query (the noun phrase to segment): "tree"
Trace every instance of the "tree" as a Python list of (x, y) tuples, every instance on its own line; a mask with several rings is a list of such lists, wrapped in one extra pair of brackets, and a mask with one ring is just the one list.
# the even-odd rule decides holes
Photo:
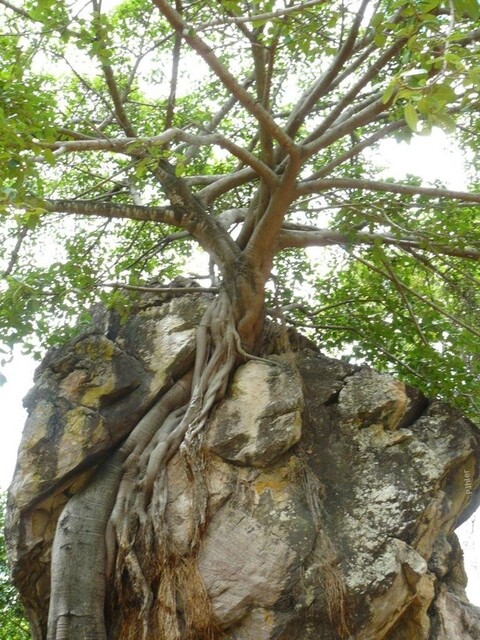
[[(112, 567), (112, 556), (120, 550), (128, 557), (129, 539), (122, 534), (120, 520), (143, 509), (128, 492), (132, 475), (141, 474), (131, 453), (143, 448), (154, 418), (171, 421), (169, 446), (140, 481), (147, 505), (156, 475), (183, 441), (192, 444), (239, 361), (260, 355), (266, 313), (318, 336), (327, 349), (347, 348), (383, 368), (396, 367), (406, 379), (478, 411), (478, 297), (480, 242), (478, 231), (480, 197), (473, 173), (477, 165), (479, 86), (479, 7), (476, 0), (365, 0), (349, 4), (319, 0), (288, 2), (228, 0), (199, 3), (186, 0), (128, 0), (105, 12), (101, 0), (92, 0), (84, 6), (48, 0), (32, 0), (20, 6), (3, 0), (1, 173), (2, 219), (6, 235), (0, 325), (6, 346), (40, 336), (43, 345), (58, 340), (67, 321), (98, 298), (120, 311), (125, 303), (124, 289), (138, 290), (152, 276), (161, 282), (179, 273), (197, 245), (208, 254), (212, 287), (219, 292), (199, 326), (195, 366), (175, 383), (87, 488), (68, 501), (55, 541), (49, 639), (59, 638), (64, 624), (73, 640), (87, 629), (96, 638), (104, 637), (103, 605), (106, 573), (94, 573), (97, 566)], [(407, 181), (377, 180), (373, 149), (386, 137), (408, 140), (440, 126), (454, 133), (472, 168), (471, 191), (452, 191), (439, 184), (425, 186), (413, 175)], [(81, 590), (66, 548), (80, 555), (88, 578)], [(310, 261), (307, 247), (325, 247), (322, 268)], [(89, 612), (79, 625), (64, 612), (81, 608)], [(95, 509), (95, 527), (90, 530), (92, 496), (104, 496)], [(54, 257), (46, 262), (34, 248), (45, 247)], [(75, 532), (61, 526), (70, 516), (77, 520)], [(96, 540), (107, 534), (108, 558)]]
[(27, 640), (30, 636), (28, 630), (28, 625), (16, 591), (9, 579), (9, 575), (5, 545), (4, 534), (5, 509), (6, 505), (6, 497), (4, 494), (0, 496), (0, 607), (1, 619), (0, 638), (3, 640)]

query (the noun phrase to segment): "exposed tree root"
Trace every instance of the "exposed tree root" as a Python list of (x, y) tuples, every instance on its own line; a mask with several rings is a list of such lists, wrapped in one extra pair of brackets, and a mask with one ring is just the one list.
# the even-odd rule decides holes
[[(52, 553), (52, 583), (48, 630), (48, 640), (161, 640), (219, 640), (224, 634), (217, 624), (196, 563), (198, 547), (206, 521), (208, 502), (201, 445), (204, 425), (215, 402), (224, 396), (230, 376), (240, 357), (246, 357), (237, 332), (231, 303), (223, 291), (207, 308), (197, 331), (196, 357), (193, 368), (170, 388), (136, 426), (122, 446), (99, 469), (91, 484), (70, 499), (59, 520)], [(315, 475), (306, 467), (304, 478), (304, 488), (317, 529), (316, 562), (318, 577), (324, 584), (327, 614), (341, 639), (349, 636), (344, 584), (336, 563), (336, 552), (321, 524), (321, 488)], [(178, 552), (171, 538), (166, 517), (168, 496), (167, 464), (178, 451), (182, 453), (193, 496), (190, 500), (189, 530), (186, 535), (189, 552)], [(108, 633), (104, 614), (108, 615)]]
[[(175, 383), (138, 424), (118, 451), (101, 467), (90, 485), (68, 502), (58, 524), (52, 552), (52, 583), (47, 640), (105, 640), (107, 636), (104, 618), (105, 593), (107, 580), (113, 585), (119, 603), (132, 613), (125, 622), (125, 638), (157, 637), (172, 640), (181, 638), (177, 610), (177, 598), (181, 597), (187, 631), (197, 629), (197, 637), (207, 640), (218, 636), (203, 585), (192, 559), (186, 566), (170, 546), (165, 517), (167, 502), (166, 467), (173, 455), (181, 449), (187, 462), (198, 497), (195, 521), (189, 536), (193, 559), (205, 523), (207, 494), (203, 481), (200, 447), (202, 430), (214, 403), (224, 396), (230, 375), (237, 361), (240, 341), (236, 331), (232, 309), (226, 294), (222, 292), (207, 309), (197, 332), (196, 358), (193, 370)], [(190, 578), (178, 584), (188, 574)], [(152, 637), (152, 628), (158, 633)]]
[(118, 495), (120, 482), (124, 475), (123, 464), (144, 442), (148, 442), (157, 429), (171, 412), (188, 400), (191, 376), (187, 375), (175, 384), (154, 406), (138, 424), (123, 445), (100, 468), (90, 484), (69, 500), (59, 520), (52, 550), (52, 574), (48, 632), (48, 640), (105, 639), (104, 610), (107, 556), (111, 551), (111, 542), (104, 543), (109, 518), (116, 503), (122, 497)]

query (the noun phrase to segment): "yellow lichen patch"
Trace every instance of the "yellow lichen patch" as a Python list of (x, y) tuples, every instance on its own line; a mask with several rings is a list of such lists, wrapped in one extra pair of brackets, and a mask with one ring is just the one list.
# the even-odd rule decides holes
[(276, 468), (272, 471), (262, 473), (254, 483), (254, 488), (257, 494), (260, 496), (266, 491), (270, 491), (273, 497), (278, 494), (282, 494), (291, 486), (292, 478), (296, 477), (300, 470), (299, 462), (297, 456), (291, 456), (286, 464)]
[(272, 628), (274, 623), (274, 617), (271, 611), (263, 609), (262, 612), (264, 625), (268, 628)]
[(105, 428), (105, 422), (102, 416), (95, 414), (86, 407), (77, 407), (65, 413), (65, 428), (57, 449), (57, 477), (60, 477), (84, 461), (85, 457), (85, 448), (90, 450), (103, 441), (107, 439), (108, 433)]
[(94, 336), (87, 339), (79, 341), (75, 346), (75, 355), (82, 357), (86, 357), (94, 361), (107, 360), (111, 359), (115, 350), (115, 346), (113, 342), (104, 336)]
[[(29, 471), (24, 473), (21, 483), (11, 484), (10, 491), (15, 498), (16, 505), (20, 508), (24, 508), (32, 503), (38, 495), (40, 489), (45, 485), (43, 475), (37, 470), (35, 471)], [(24, 456), (21, 463), (26, 470), (28, 468), (33, 469), (36, 461), (30, 457)]]
[(87, 388), (81, 399), (81, 403), (89, 407), (98, 408), (101, 398), (110, 394), (114, 390), (116, 381), (113, 372), (109, 372), (108, 377), (106, 376), (102, 379), (101, 383), (95, 386), (91, 386)]
[(48, 402), (42, 399), (36, 406), (34, 411), (29, 417), (26, 424), (23, 437), (21, 449), (19, 455), (20, 457), (26, 452), (30, 451), (47, 436), (48, 424), (53, 412), (53, 406)]
[(76, 407), (65, 414), (66, 424), (63, 440), (67, 442), (72, 446), (77, 445), (83, 442), (89, 430), (86, 423), (89, 417), (84, 407)]

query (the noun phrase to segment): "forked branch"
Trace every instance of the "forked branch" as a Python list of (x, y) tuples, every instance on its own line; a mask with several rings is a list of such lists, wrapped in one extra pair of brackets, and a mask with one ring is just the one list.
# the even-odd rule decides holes
[[(276, 179), (274, 172), (263, 162), (247, 149), (238, 145), (228, 138), (218, 133), (192, 134), (182, 129), (173, 127), (166, 130), (158, 135), (150, 137), (139, 137), (131, 136), (123, 138), (85, 138), (67, 141), (61, 141), (50, 143), (42, 143), (42, 147), (53, 151), (57, 157), (66, 154), (91, 151), (98, 152), (103, 151), (117, 153), (122, 153), (129, 156), (143, 158), (148, 150), (166, 146), (175, 141), (183, 142), (196, 147), (216, 145), (226, 150), (250, 167), (269, 184), (273, 184)], [(43, 158), (39, 156), (38, 161), (43, 163)]]
[(58, 213), (91, 217), (102, 217), (161, 223), (182, 228), (189, 232), (210, 255), (216, 260), (219, 267), (222, 271), (229, 268), (239, 254), (238, 248), (221, 223), (214, 217), (203, 213), (199, 204), (196, 211), (191, 209), (188, 203), (184, 205), (180, 195), (176, 205), (163, 207), (125, 204), (111, 202), (72, 200), (47, 200), (31, 202), (35, 207), (41, 206), (45, 211)]
[(328, 68), (320, 77), (301, 97), (291, 114), (285, 128), (286, 132), (293, 138), (294, 138), (300, 127), (317, 102), (329, 89), (332, 82), (351, 54), (358, 34), (359, 28), (367, 6), (371, 0), (363, 0), (361, 5), (358, 10), (348, 36), (332, 62)]
[(260, 124), (290, 154), (296, 154), (297, 150), (293, 141), (275, 121), (269, 112), (242, 86), (213, 52), (212, 48), (196, 34), (194, 27), (185, 22), (181, 15), (173, 8), (167, 0), (152, 0), (169, 22), (175, 31), (179, 31), (192, 49), (197, 52), (223, 84), (229, 92), (236, 96), (239, 102)]

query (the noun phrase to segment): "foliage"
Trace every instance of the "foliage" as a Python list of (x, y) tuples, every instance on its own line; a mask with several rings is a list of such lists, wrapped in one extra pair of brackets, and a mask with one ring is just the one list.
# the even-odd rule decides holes
[[(478, 165), (480, 62), (477, 0), (387, 0), (354, 2), (247, 0), (197, 1), (135, 0), (104, 3), (94, 0), (85, 4), (34, 0), (16, 4), (0, 0), (3, 56), (0, 65), (0, 214), (5, 240), (0, 250), (3, 279), (0, 289), (0, 330), (7, 349), (19, 341), (32, 351), (56, 341), (99, 298), (112, 305), (124, 304), (118, 285), (135, 286), (153, 277), (165, 282), (187, 268), (198, 244), (209, 254), (215, 274), (235, 299), (241, 288), (233, 274), (255, 273), (248, 284), (267, 300), (272, 313), (318, 339), (324, 348), (394, 371), (429, 393), (446, 397), (476, 413), (479, 402), (479, 192), (475, 172)], [(381, 140), (391, 137), (401, 141), (428, 134), (434, 126), (450, 131), (471, 167), (469, 191), (455, 192), (440, 184), (426, 185), (417, 178), (379, 180), (374, 151)]]
[(11, 584), (9, 580), (5, 545), (4, 532), (6, 497), (4, 493), (0, 497), (0, 640), (27, 640), (30, 638), (29, 627), (24, 615), (23, 608), (20, 604), (16, 590)]

